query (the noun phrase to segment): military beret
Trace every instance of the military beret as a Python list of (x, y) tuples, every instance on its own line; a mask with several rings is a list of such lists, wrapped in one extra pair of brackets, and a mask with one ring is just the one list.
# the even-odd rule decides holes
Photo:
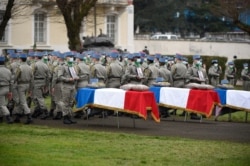
[(5, 57), (4, 56), (0, 56), (0, 62), (4, 62), (5, 61)]
[(64, 59), (65, 58), (63, 53), (58, 52), (57, 55), (58, 58)]
[(20, 56), (18, 57), (23, 58), (27, 58), (27, 54), (23, 53), (22, 53), (18, 55)]
[(94, 52), (91, 56), (91, 58), (98, 59), (99, 60), (101, 56), (99, 54), (95, 53)]
[(112, 52), (108, 53), (108, 56), (112, 58), (118, 58), (118, 52)]
[(144, 52), (140, 52), (140, 56), (142, 57), (146, 57), (148, 55)]
[(78, 53), (77, 52), (75, 57), (80, 59), (83, 60), (84, 56), (83, 54)]
[(160, 57), (161, 59), (161, 54), (160, 53), (156, 53), (155, 56), (155, 58), (159, 59)]
[(167, 59), (162, 57), (162, 58), (159, 59), (159, 62), (162, 63), (166, 63), (167, 61)]
[(15, 53), (10, 53), (10, 58), (18, 58), (18, 55)]
[(128, 54), (127, 58), (131, 60), (132, 59), (134, 58), (134, 54)]
[(193, 60), (200, 60), (201, 59), (200, 55), (194, 55), (193, 58)]
[(133, 56), (135, 58), (140, 58), (141, 57), (140, 53), (134, 53)]
[(42, 57), (42, 56), (41, 52), (35, 52), (34, 51), (33, 56), (38, 57)]
[(180, 54), (178, 52), (175, 56), (175, 58), (179, 59), (180, 60), (184, 59), (182, 58), (184, 57)]
[(148, 55), (147, 58), (147, 60), (152, 61), (154, 61), (155, 57), (154, 59), (154, 56)]
[(35, 52), (29, 51), (27, 55), (28, 57), (32, 57), (34, 53)]
[(47, 51), (43, 51), (41, 54), (44, 56), (48, 56), (48, 52)]
[(75, 57), (76, 53), (77, 52), (71, 51), (67, 52), (65, 52), (64, 55), (64, 57)]

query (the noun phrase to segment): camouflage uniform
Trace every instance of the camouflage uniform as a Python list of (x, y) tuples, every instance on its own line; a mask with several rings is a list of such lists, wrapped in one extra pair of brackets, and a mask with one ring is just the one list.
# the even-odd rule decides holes
[[(53, 52), (50, 60), (48, 63), (49, 71), (50, 71), (51, 79), (49, 81), (49, 90), (52, 90), (52, 84), (54, 71), (55, 69), (59, 64), (57, 60), (56, 54), (57, 53)], [(54, 111), (56, 108), (56, 104), (54, 92), (52, 95), (51, 93), (51, 97), (50, 100), (51, 98), (50, 109), (50, 116), (53, 116), (54, 112)]]
[[(13, 121), (11, 117), (10, 118), (10, 113), (7, 107), (6, 106), (6, 98), (7, 94), (11, 92), (12, 90), (12, 85), (13, 83), (11, 71), (7, 68), (6, 68), (4, 64), (5, 60), (5, 58), (4, 57), (0, 57), (0, 114), (6, 117), (7, 123), (13, 123)], [(1, 116), (1, 120), (2, 122), (2, 118)]]
[(177, 63), (171, 66), (171, 73), (173, 81), (173, 85), (174, 87), (183, 88), (185, 85), (185, 77), (187, 70), (186, 66), (180, 61), (177, 62)]
[[(203, 84), (203, 83), (208, 84), (208, 77), (205, 69), (201, 67), (201, 64), (200, 59), (201, 59), (199, 55), (195, 55), (194, 57), (193, 55), (193, 66), (192, 66), (188, 68), (186, 76), (190, 83), (194, 83)], [(200, 119), (200, 117), (196, 115), (198, 114), (192, 113), (190, 113), (191, 119), (195, 119), (196, 120)], [(199, 74), (200, 72), (200, 76)]]
[(71, 70), (69, 69), (75, 70), (74, 66), (70, 63), (73, 63), (72, 60), (68, 60), (68, 64), (65, 64), (60, 67), (58, 71), (58, 79), (63, 82), (62, 83), (61, 91), (62, 95), (62, 112), (64, 119), (63, 123), (66, 124), (68, 124), (77, 123), (71, 119), (73, 113), (72, 110), (73, 104), (74, 102), (76, 89), (75, 88), (77, 81), (77, 79), (79, 79), (76, 72), (74, 73), (77, 75), (72, 75), (74, 74), (70, 72)]
[[(189, 68), (188, 67), (187, 74), (187, 78), (189, 81), (189, 83), (197, 83), (201, 84), (203, 83), (208, 84), (208, 77), (205, 69), (201, 67), (199, 67), (194, 64), (194, 65)], [(201, 71), (203, 75), (204, 79), (202, 80), (199, 78), (198, 71)]]
[(211, 85), (216, 86), (219, 84), (220, 84), (220, 75), (222, 72), (221, 67), (216, 65), (218, 65), (218, 63), (215, 63), (209, 68), (208, 73), (210, 77), (210, 81)]
[(138, 72), (138, 69), (142, 71), (143, 73), (143, 70), (140, 65), (136, 62), (133, 63), (126, 68), (125, 74), (127, 82), (133, 84), (142, 84), (143, 77), (139, 76), (137, 70)]
[(242, 67), (244, 67), (241, 72), (241, 76), (243, 81), (243, 90), (250, 91), (250, 72), (248, 68), (248, 64), (244, 64), (244, 66)]
[(22, 58), (21, 56), (22, 60), (24, 58), (25, 60), (22, 61), (16, 72), (15, 79), (16, 84), (17, 82), (17, 87), (19, 99), (19, 102), (15, 108), (14, 111), (16, 114), (17, 115), (15, 120), (14, 121), (19, 123), (20, 121), (20, 115), (22, 114), (22, 110), (24, 110), (24, 114), (27, 115), (27, 119), (26, 124), (28, 124), (32, 122), (31, 115), (30, 117), (31, 111), (27, 104), (26, 97), (26, 95), (29, 91), (30, 93), (33, 86), (33, 81), (34, 81), (32, 69), (26, 62), (26, 56), (25, 54)]
[[(145, 85), (150, 86), (157, 80), (155, 79), (159, 77), (159, 70), (155, 65), (153, 62), (154, 58), (152, 57), (148, 57), (148, 62), (149, 62), (148, 66), (144, 71), (144, 78), (145, 76), (144, 81), (143, 79)], [(150, 59), (151, 58), (153, 59)]]
[[(19, 96), (17, 90), (17, 86), (16, 82), (14, 82), (12, 88), (12, 93), (13, 97), (12, 100), (10, 100), (8, 104), (9, 108), (8, 106), (11, 116), (12, 114), (12, 112), (16, 103), (19, 103)], [(9, 57), (13, 60), (12, 61), (9, 65), (8, 67), (10, 70), (12, 74), (12, 79), (14, 80), (15, 75), (16, 71), (20, 64), (18, 61), (18, 58), (16, 54), (12, 55)]]
[(76, 66), (76, 72), (78, 73), (79, 79), (77, 82), (76, 88), (79, 89), (87, 86), (89, 82), (90, 78), (90, 69), (89, 65), (86, 64), (84, 60), (83, 62), (83, 59), (81, 59)]
[[(58, 120), (62, 118), (62, 110), (63, 106), (62, 97), (62, 82), (59, 78), (58, 71), (62, 70), (60, 68), (64, 66), (63, 57), (59, 57), (59, 58), (63, 58), (61, 59), (60, 59), (57, 65), (53, 70), (52, 77), (51, 90), (52, 88), (51, 95), (52, 97), (53, 95), (53, 101), (54, 101), (56, 106), (55, 107), (54, 112), (53, 110), (53, 118), (54, 120)], [(56, 113), (56, 116), (54, 116), (55, 115)]]
[(162, 77), (163, 78), (163, 82), (169, 82), (172, 86), (173, 84), (173, 82), (171, 73), (163, 64), (162, 66), (160, 62), (159, 73), (159, 77)]
[(42, 114), (44, 114), (42, 118), (43, 119), (49, 118), (48, 117), (48, 111), (46, 105), (45, 106), (44, 94), (48, 88), (50, 77), (51, 77), (49, 69), (47, 65), (42, 61), (41, 56), (38, 61), (34, 63), (34, 64), (32, 67), (34, 78), (34, 85), (32, 93), (33, 101), (35, 106), (35, 110), (32, 116), (35, 118), (41, 115)]
[(225, 71), (225, 76), (226, 78), (229, 82), (229, 84), (234, 86), (236, 81), (235, 82), (236, 78), (236, 74), (237, 70), (232, 62), (229, 62), (227, 67)]
[(106, 68), (107, 74), (108, 79), (107, 79), (106, 83), (106, 87), (111, 88), (119, 88), (121, 85), (121, 78), (123, 75), (124, 74), (123, 67), (118, 60), (114, 59), (110, 64), (108, 64)]
[(105, 68), (101, 63), (100, 61), (99, 63), (99, 60), (95, 62), (94, 63), (90, 68), (91, 78), (96, 78), (98, 79), (98, 83), (100, 83), (104, 85), (105, 85), (105, 84), (107, 77), (107, 72)]

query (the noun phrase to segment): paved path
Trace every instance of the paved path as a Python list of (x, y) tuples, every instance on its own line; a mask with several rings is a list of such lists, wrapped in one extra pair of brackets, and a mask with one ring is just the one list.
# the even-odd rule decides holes
[(250, 143), (250, 123), (223, 122), (215, 121), (211, 119), (204, 119), (201, 123), (196, 120), (192, 120), (188, 119), (185, 123), (183, 117), (176, 117), (174, 121), (172, 117), (163, 119), (162, 118), (160, 123), (157, 123), (151, 119), (146, 120), (140, 119), (134, 119), (127, 117), (119, 117), (119, 129), (118, 126), (118, 122), (117, 117), (110, 116), (107, 118), (101, 119), (103, 118), (94, 117), (88, 120), (77, 119), (77, 124), (68, 125), (64, 125), (61, 120), (46, 120), (34, 119), (33, 125), (44, 125), (57, 128), (64, 128), (85, 130), (104, 131), (112, 132), (129, 133), (142, 135), (157, 136), (164, 136), (179, 137), (196, 139), (207, 140), (218, 140), (238, 142), (243, 142)]

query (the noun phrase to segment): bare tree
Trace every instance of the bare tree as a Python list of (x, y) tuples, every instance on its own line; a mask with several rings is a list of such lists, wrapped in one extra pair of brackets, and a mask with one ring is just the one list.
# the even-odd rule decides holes
[(70, 50), (80, 51), (82, 48), (81, 40), (79, 35), (82, 24), (83, 18), (87, 16), (91, 8), (94, 7), (97, 1), (98, 0), (56, 0), (58, 6), (63, 16), (65, 23), (67, 31), (68, 40), (68, 45)]
[(1, 40), (4, 34), (5, 30), (5, 29), (7, 25), (9, 20), (10, 20), (11, 16), (11, 12), (14, 5), (15, 0), (8, 0), (8, 2), (6, 6), (6, 8), (4, 12), (2, 22), (0, 22), (0, 38)]
[(250, 1), (248, 0), (215, 0), (210, 7), (211, 11), (218, 16), (225, 17), (231, 19), (236, 26), (242, 30), (250, 34), (250, 25), (248, 25), (242, 21), (240, 16), (248, 11), (250, 11)]

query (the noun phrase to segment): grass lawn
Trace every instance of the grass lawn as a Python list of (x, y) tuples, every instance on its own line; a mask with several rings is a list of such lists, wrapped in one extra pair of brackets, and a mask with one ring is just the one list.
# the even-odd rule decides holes
[(248, 166), (250, 162), (250, 145), (245, 143), (237, 143), (221, 141), (207, 141), (170, 137), (142, 136), (129, 134), (115, 133), (99, 132), (80, 130), (57, 129), (42, 126), (24, 125), (17, 124), (9, 125), (4, 123), (0, 125), (0, 160), (1, 166), (33, 166), (37, 165), (42, 166), (65, 166), (74, 166), (82, 165), (91, 166), (96, 165), (100, 166), (123, 165), (129, 166), (152, 165), (161, 166), (172, 165), (176, 166), (180, 165), (191, 166), (197, 165), (208, 166), (214, 165), (237, 166)]

